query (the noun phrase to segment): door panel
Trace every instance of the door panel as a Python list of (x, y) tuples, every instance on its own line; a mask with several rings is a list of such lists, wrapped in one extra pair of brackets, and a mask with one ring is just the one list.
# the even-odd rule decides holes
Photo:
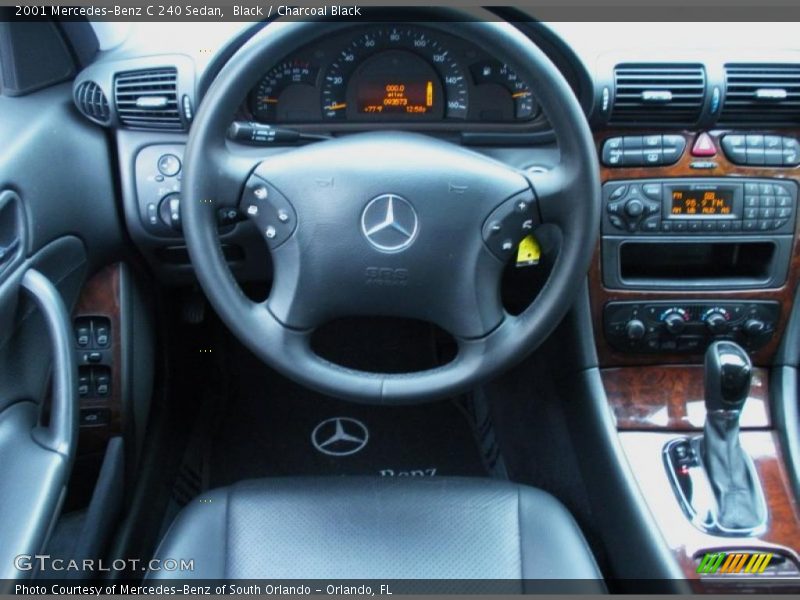
[(77, 372), (73, 327), (69, 316), (88, 274), (123, 258), (125, 248), (113, 172), (113, 153), (106, 132), (82, 118), (74, 106), (69, 81), (19, 97), (0, 96), (0, 310), (0, 581), (34, 577), (35, 572), (16, 568), (15, 555), (42, 553), (63, 501), (77, 445)]

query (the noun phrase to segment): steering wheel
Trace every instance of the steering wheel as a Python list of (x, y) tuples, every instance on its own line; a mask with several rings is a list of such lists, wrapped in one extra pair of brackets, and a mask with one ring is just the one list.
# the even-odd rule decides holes
[[(229, 60), (206, 94), (192, 126), (185, 155), (182, 216), (186, 244), (200, 284), (221, 318), (238, 338), (267, 364), (303, 385), (347, 400), (377, 404), (411, 404), (458, 394), (503, 372), (534, 350), (550, 334), (569, 309), (585, 277), (595, 245), (600, 216), (599, 170), (592, 136), (581, 107), (561, 73), (530, 39), (508, 23), (471, 21), (457, 23), (437, 22), (427, 26), (475, 40), (503, 55), (519, 76), (528, 81), (555, 133), (560, 151), (560, 164), (545, 173), (528, 174), (463, 147), (420, 134), (386, 131), (353, 134), (284, 151), (257, 164), (226, 141), (226, 134), (244, 91), (252, 88), (277, 57), (285, 56), (314, 36), (336, 32), (345, 24), (324, 22), (275, 22), (262, 29)], [(363, 315), (407, 317), (433, 322), (451, 334), (458, 344), (456, 358), (439, 368), (393, 375), (355, 370), (329, 362), (312, 351), (311, 336), (316, 328), (338, 317)], [(254, 303), (241, 291), (226, 264), (217, 235), (217, 210), (234, 204), (259, 228), (270, 250), (275, 273), (268, 300)], [(522, 238), (544, 222), (556, 225), (561, 230), (561, 245), (549, 278), (531, 305), (516, 317), (505, 312), (500, 297), (501, 274)]]

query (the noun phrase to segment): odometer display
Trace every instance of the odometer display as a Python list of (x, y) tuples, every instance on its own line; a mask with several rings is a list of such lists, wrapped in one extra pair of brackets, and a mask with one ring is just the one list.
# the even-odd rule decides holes
[(357, 37), (332, 62), (323, 79), (322, 96), (322, 114), (325, 119), (391, 120), (466, 119), (468, 111), (468, 88), (464, 73), (455, 57), (451, 56), (445, 45), (429, 32), (411, 27), (387, 27), (371, 30)]

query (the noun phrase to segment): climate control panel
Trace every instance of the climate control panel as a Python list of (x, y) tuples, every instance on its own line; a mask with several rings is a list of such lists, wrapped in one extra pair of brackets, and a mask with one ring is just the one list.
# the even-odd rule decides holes
[(604, 329), (606, 338), (611, 346), (622, 352), (702, 354), (712, 341), (726, 339), (735, 341), (750, 351), (757, 350), (767, 344), (775, 333), (780, 313), (780, 306), (778, 302), (763, 301), (735, 302), (702, 300), (697, 301), (611, 302), (604, 307)]

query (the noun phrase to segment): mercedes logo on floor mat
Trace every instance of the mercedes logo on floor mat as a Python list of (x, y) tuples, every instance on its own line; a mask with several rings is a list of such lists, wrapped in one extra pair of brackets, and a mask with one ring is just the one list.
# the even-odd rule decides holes
[(362, 450), (368, 442), (369, 434), (367, 427), (361, 422), (355, 419), (347, 417), (335, 417), (323, 421), (316, 426), (311, 435), (312, 444), (321, 453), (332, 456), (345, 456), (354, 454)]

